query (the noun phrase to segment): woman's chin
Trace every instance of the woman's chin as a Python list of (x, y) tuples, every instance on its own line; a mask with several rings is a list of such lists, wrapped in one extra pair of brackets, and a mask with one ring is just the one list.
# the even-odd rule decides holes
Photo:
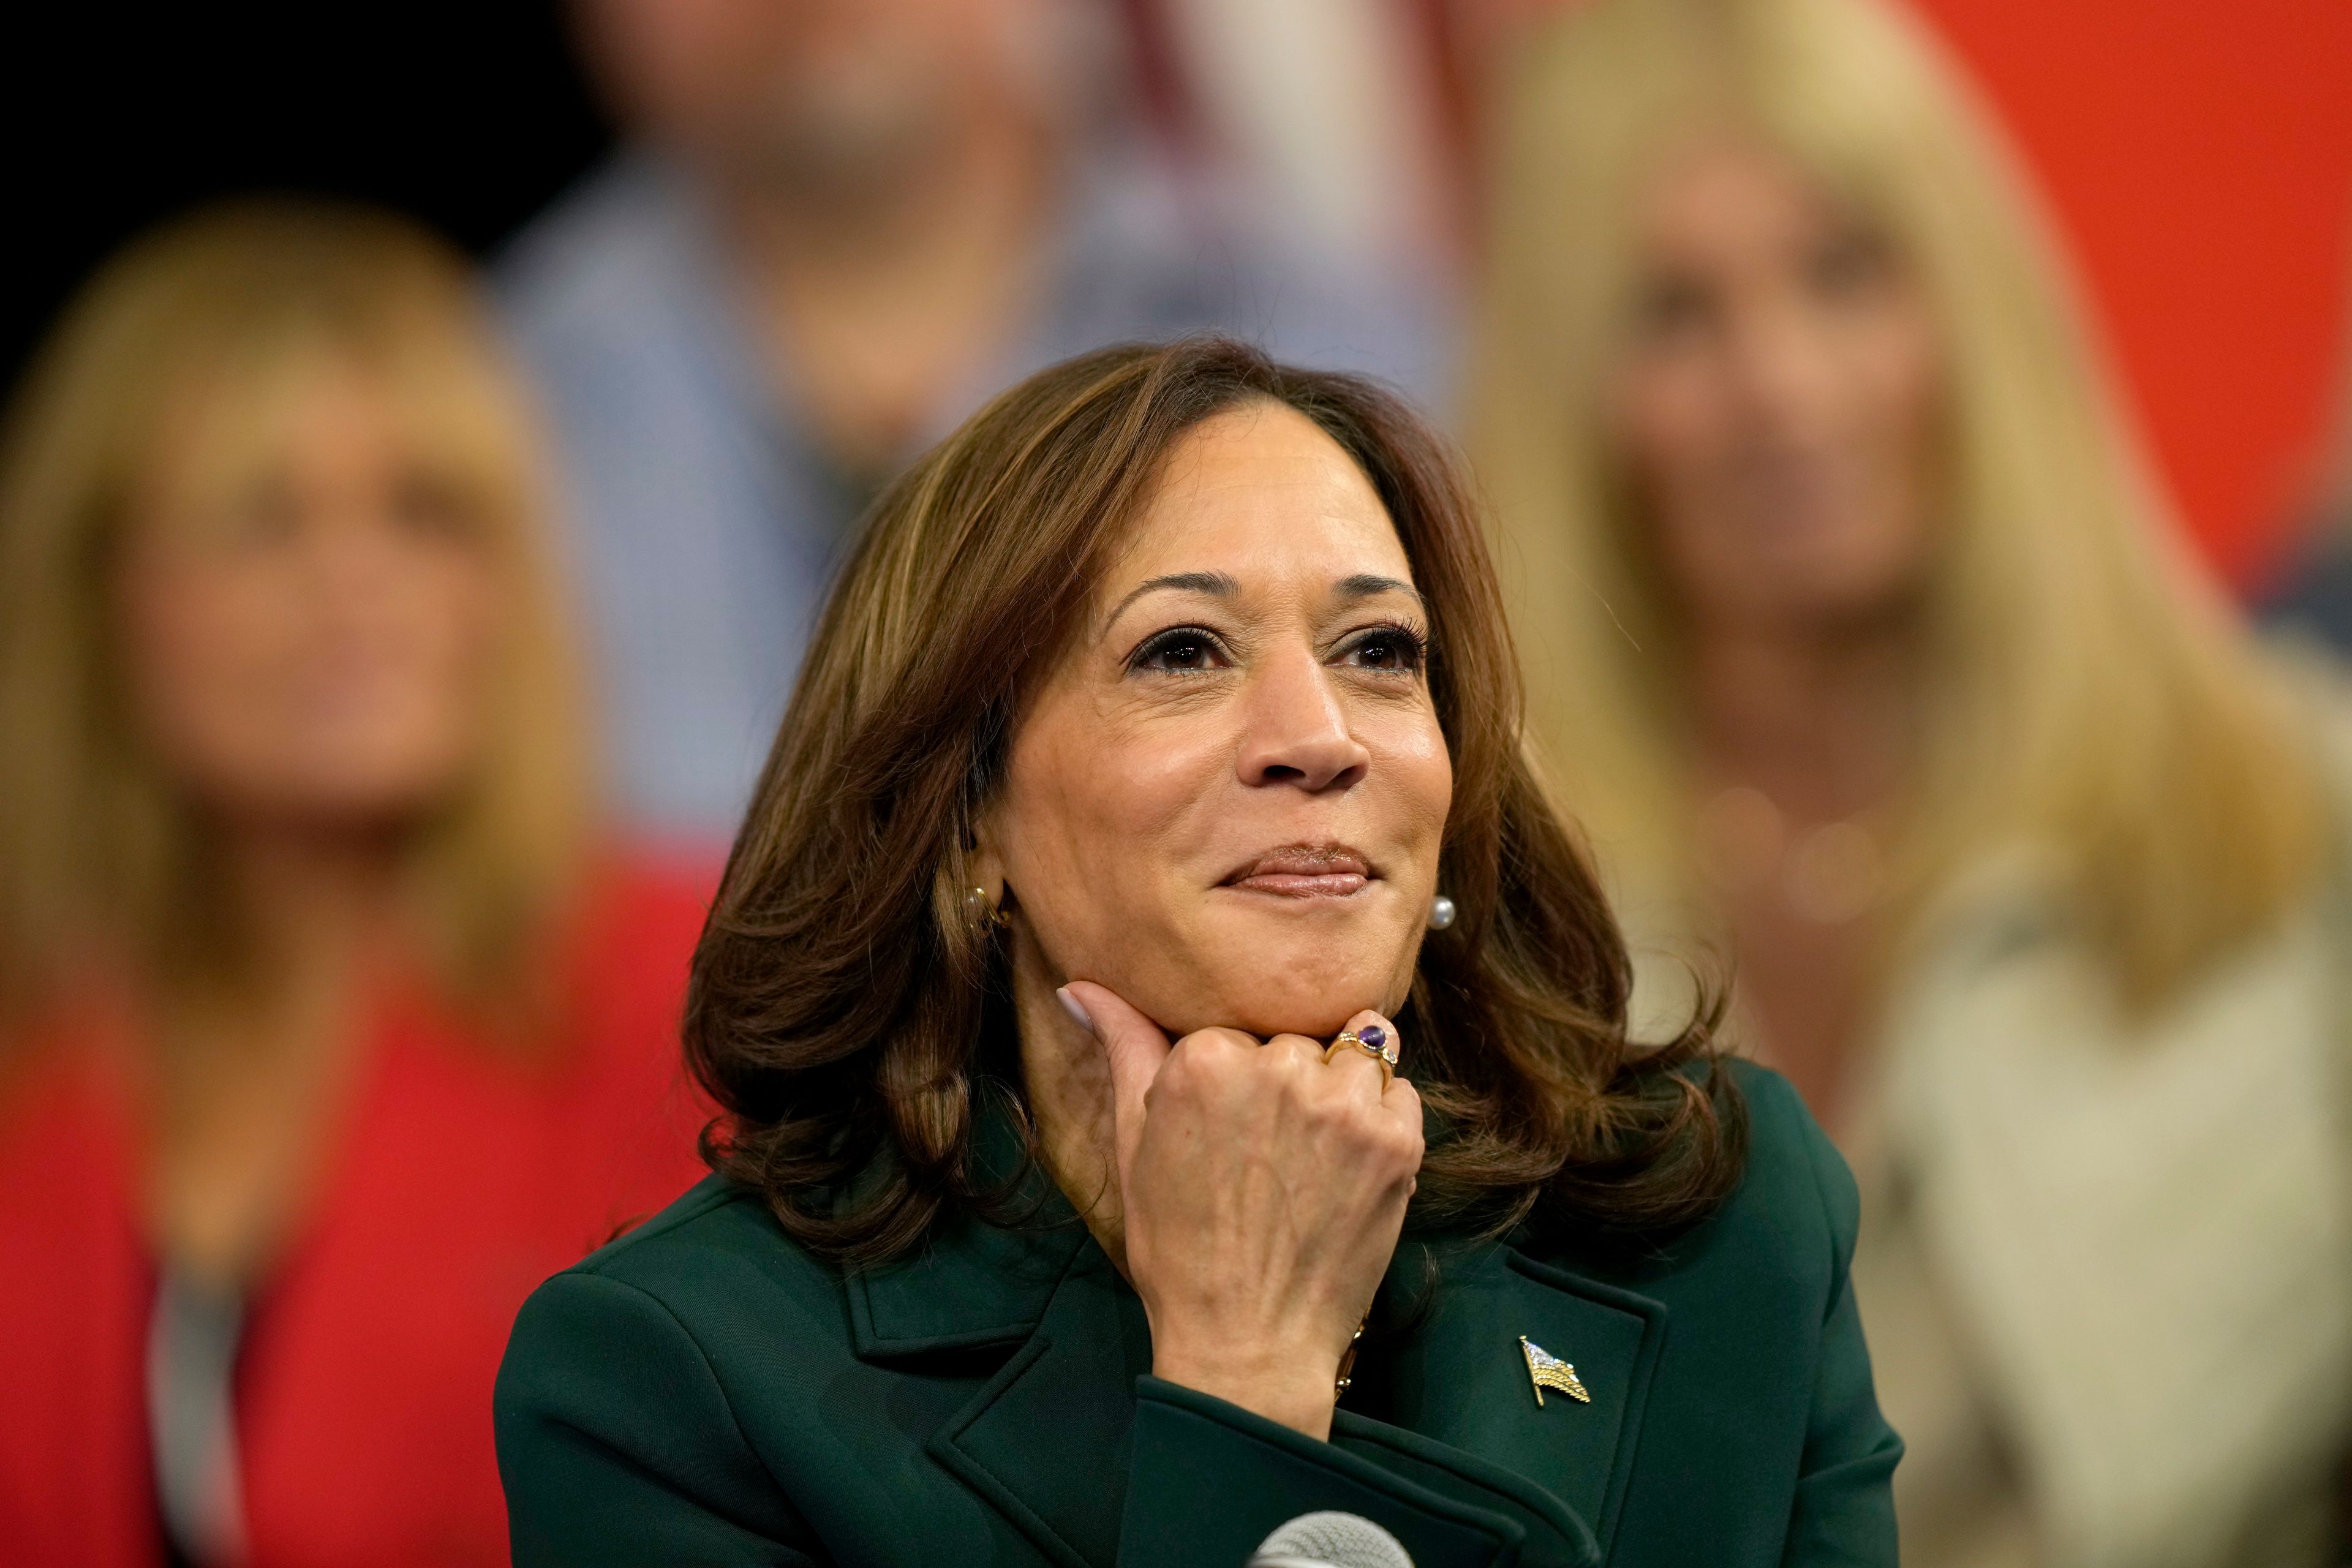
[(1326, 1038), (1339, 1032), (1354, 1016), (1367, 1008), (1393, 1014), (1410, 985), (1411, 963), (1356, 965), (1269, 963), (1270, 953), (1209, 969), (1181, 1002), (1151, 1014), (1175, 1037), (1213, 1026), (1234, 1027), (1263, 1037), (1286, 1033)]

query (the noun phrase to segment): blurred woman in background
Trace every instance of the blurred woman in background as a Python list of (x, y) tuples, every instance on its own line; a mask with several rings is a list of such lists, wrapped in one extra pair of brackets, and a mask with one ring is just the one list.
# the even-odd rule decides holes
[(499, 1563), (507, 1552), (488, 1402), (512, 1314), (532, 1286), (695, 1177), (692, 1107), (676, 1084), (674, 1020), (700, 910), (687, 885), (597, 841), (532, 432), (457, 256), (400, 219), (360, 210), (255, 204), (173, 224), (108, 265), (70, 309), (16, 399), (0, 462), (0, 1535), (14, 1563)]
[(2352, 1236), (2336, 1079), (2351, 1021), (2347, 879), (2336, 826), (2351, 773), (2340, 720), (2264, 667), (2185, 560), (2065, 296), (2051, 249), (1980, 110), (1913, 23), (1868, 0), (1607, 0), (1559, 17), (1517, 52), (1502, 114), (1473, 426), (1531, 671), (1531, 720), (1643, 946), (1652, 1015), (1672, 1016), (1678, 959), (1709, 948), (1732, 959), (1745, 1043), (1795, 1080), (1855, 1163), (1865, 1202), (1854, 1275), (1887, 1415), (1909, 1446), (1895, 1484), (1906, 1562), (2197, 1563), (2315, 1559), (2348, 1394)]

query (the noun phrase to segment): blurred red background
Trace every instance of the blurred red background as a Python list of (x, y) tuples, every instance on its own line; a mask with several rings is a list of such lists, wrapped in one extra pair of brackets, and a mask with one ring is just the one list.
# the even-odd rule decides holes
[(2342, 388), (2346, 305), (2352, 277), (2352, 5), (2341, 0), (1916, 0), (1974, 68), (2042, 183), (2189, 525), (2209, 557), (2235, 584), (2252, 584), (2271, 563), (2302, 498)]

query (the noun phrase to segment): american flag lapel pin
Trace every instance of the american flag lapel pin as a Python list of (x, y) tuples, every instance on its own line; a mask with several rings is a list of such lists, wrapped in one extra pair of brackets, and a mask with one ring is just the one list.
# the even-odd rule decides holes
[(1523, 1350), (1536, 1401), (1539, 1408), (1544, 1405), (1544, 1389), (1549, 1388), (1565, 1394), (1577, 1402), (1591, 1404), (1591, 1395), (1578, 1377), (1573, 1364), (1551, 1354), (1525, 1336), (1519, 1336), (1519, 1342)]

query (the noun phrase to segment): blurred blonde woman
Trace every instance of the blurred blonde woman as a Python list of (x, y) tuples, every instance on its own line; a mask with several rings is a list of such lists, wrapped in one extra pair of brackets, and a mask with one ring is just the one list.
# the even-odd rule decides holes
[(1609, 0), (1559, 16), (1515, 51), (1501, 110), (1472, 444), (1497, 508), (1539, 745), (1593, 839), (1643, 955), (1645, 1005), (1670, 1018), (1688, 964), (1729, 961), (1742, 1044), (1790, 1075), (1855, 1163), (1865, 1199), (1855, 1279), (1887, 1414), (1909, 1447), (1895, 1480), (1906, 1561), (1922, 1563), (2206, 1563), (2313, 1559), (2347, 1405), (2352, 1288), (2337, 1071), (2352, 1015), (2340, 819), (2347, 757), (2334, 710), (2263, 665), (2187, 562), (2078, 324), (2046, 238), (1983, 112), (1915, 23), (1870, 0)]
[(13, 1563), (504, 1563), (507, 1542), (488, 1418), (490, 1384), (513, 1313), (532, 1285), (693, 1179), (692, 1107), (672, 1093), (675, 1015), (699, 911), (683, 881), (599, 842), (582, 755), (579, 700), (551, 574), (533, 433), (457, 257), (404, 221), (360, 209), (237, 205), (165, 226), (108, 264), (70, 306), (16, 397), (0, 457), (0, 1537)]

